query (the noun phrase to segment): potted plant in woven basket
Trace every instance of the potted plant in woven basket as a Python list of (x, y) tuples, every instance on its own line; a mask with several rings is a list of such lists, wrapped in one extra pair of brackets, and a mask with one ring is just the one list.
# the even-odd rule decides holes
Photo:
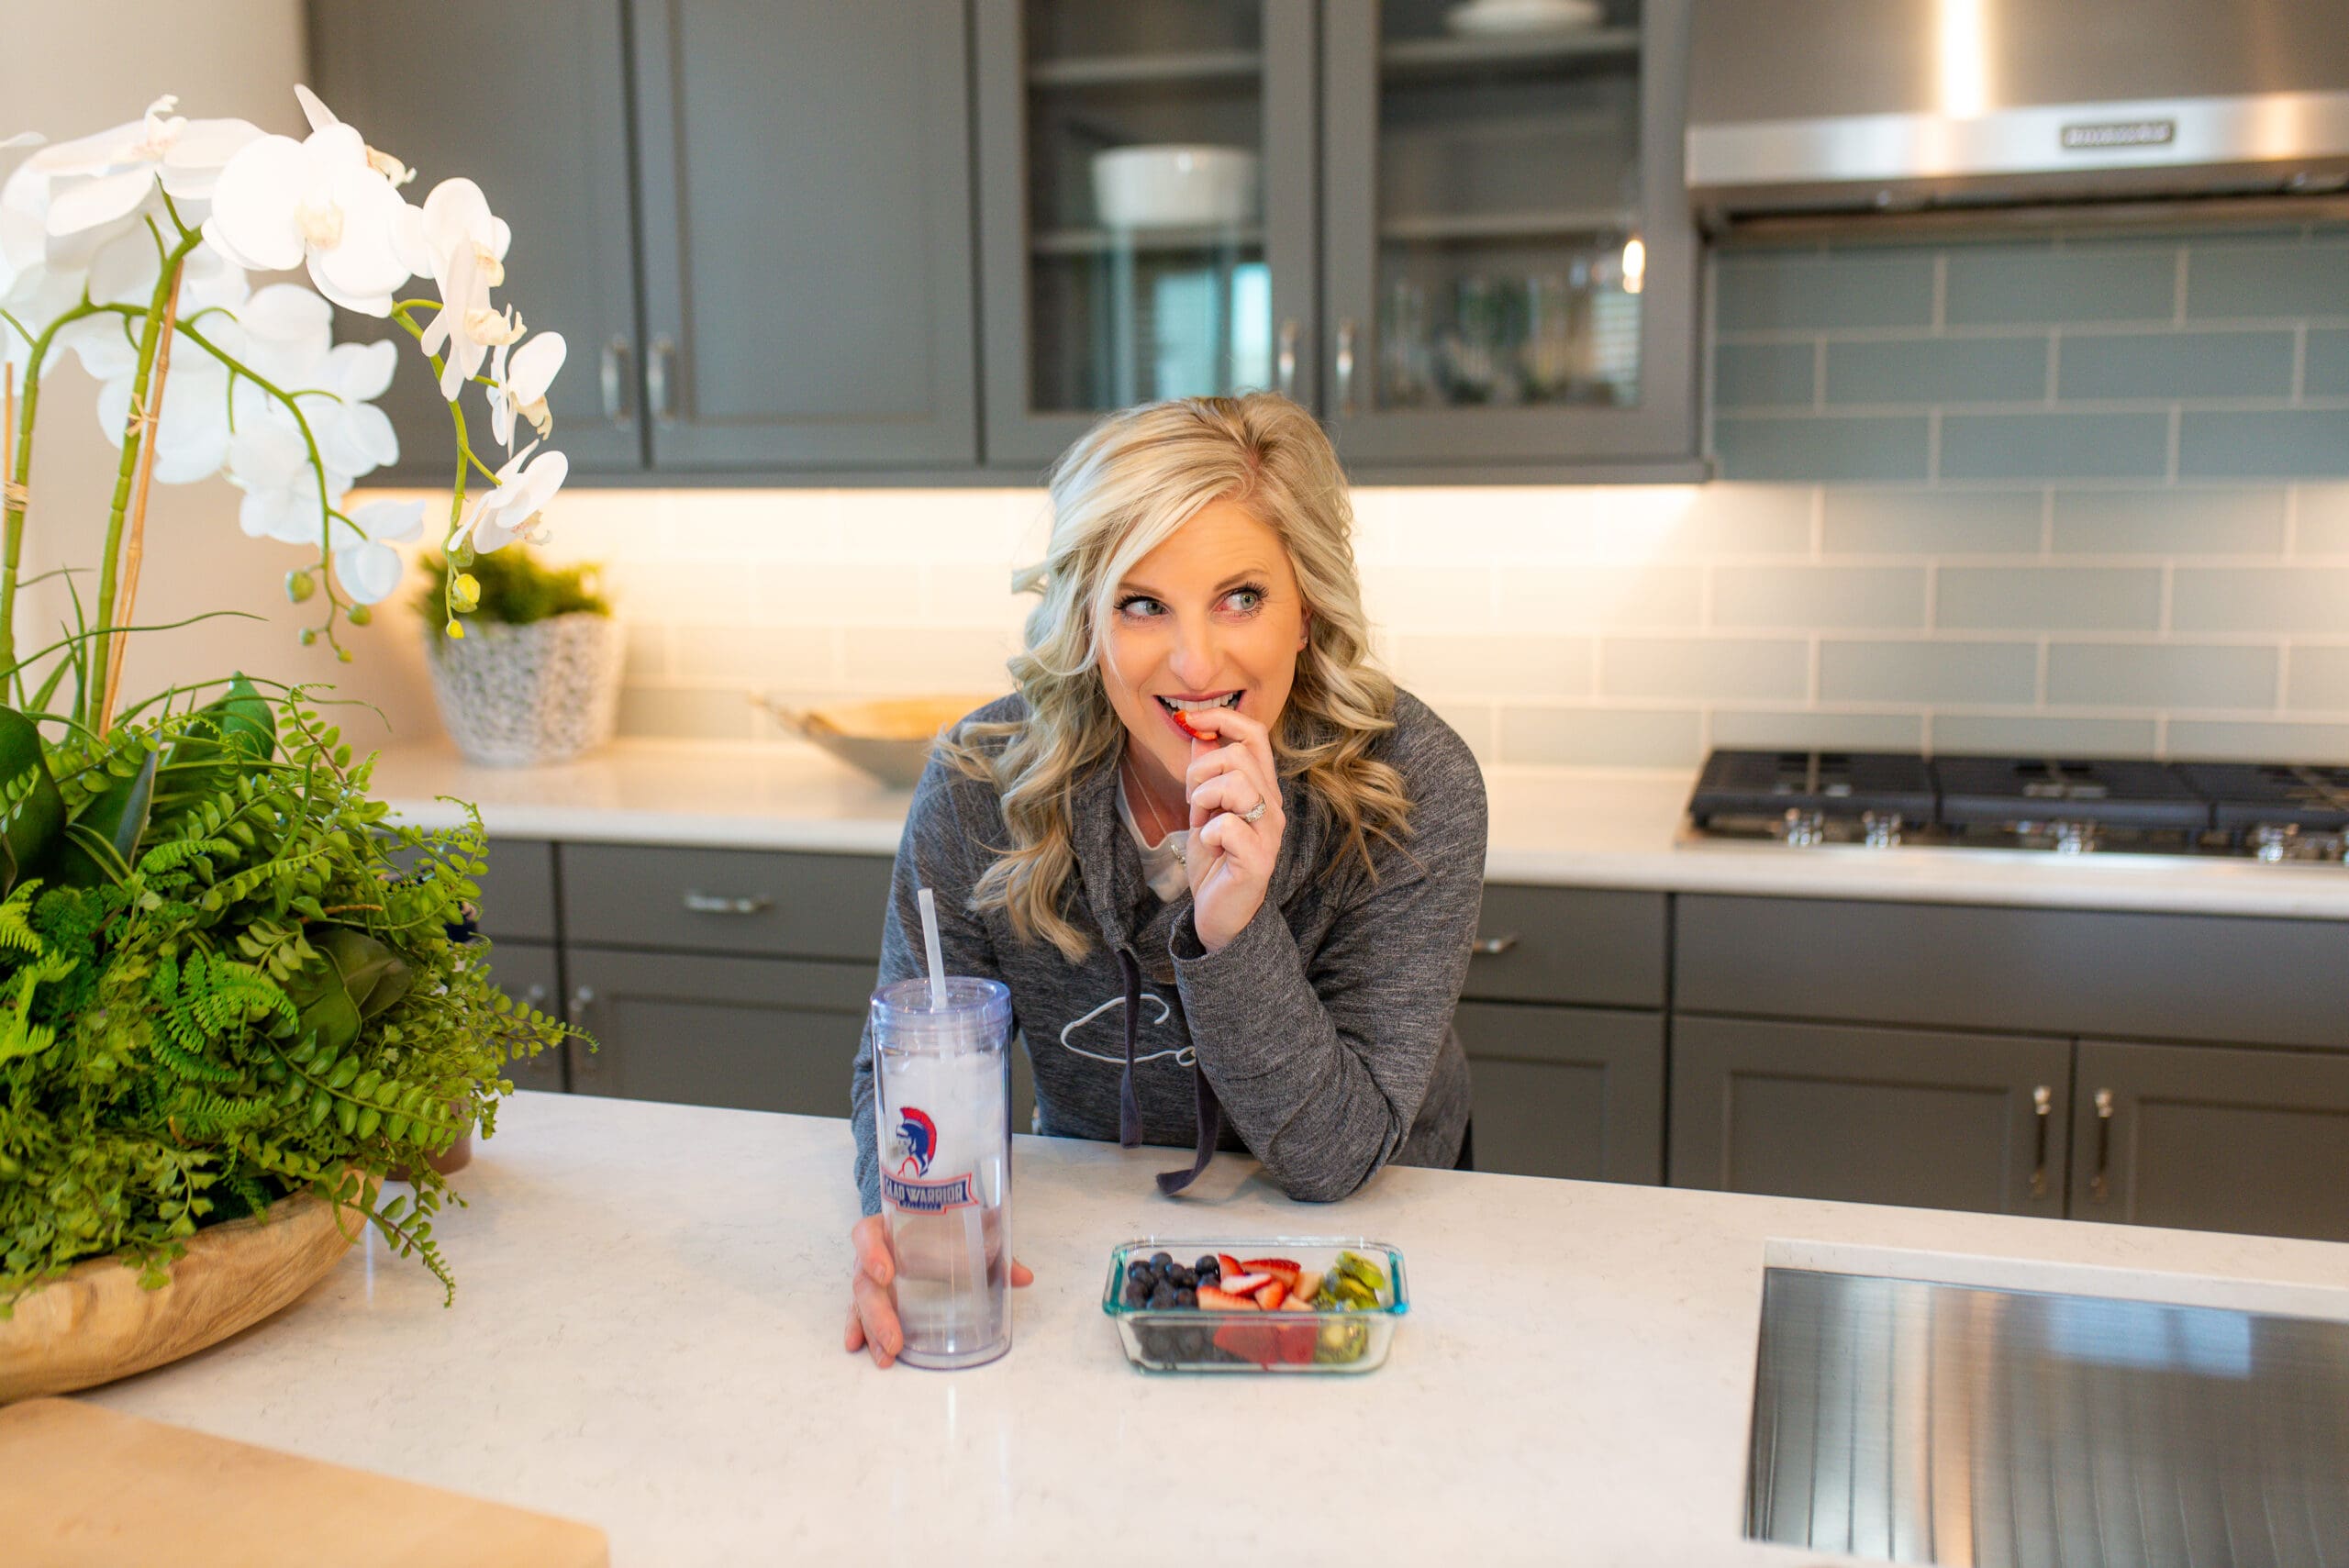
[(593, 567), (549, 568), (518, 545), (479, 559), (453, 587), (459, 602), (472, 607), (461, 638), (449, 635), (442, 608), (451, 596), (451, 570), (445, 555), (429, 559), (423, 599), (429, 670), (441, 722), (466, 758), (489, 766), (528, 766), (562, 762), (608, 741), (615, 727), (623, 651), (620, 632), (607, 602), (593, 585)]
[[(506, 1063), (559, 1044), (565, 1026), (502, 997), (462, 922), (484, 863), (480, 824), (432, 833), (391, 824), (319, 692), (239, 675), (117, 700), (152, 486), (226, 476), (239, 488), (243, 531), (303, 546), (312, 560), (286, 574), (289, 596), (321, 611), (299, 636), (333, 646), (397, 587), (406, 563), (392, 543), (422, 531), (424, 502), (351, 502), (354, 482), (397, 454), (390, 422), (373, 406), (403, 357), (395, 342), (333, 345), (328, 301), (394, 321), (417, 342), (450, 406), (461, 454), (441, 543), (455, 570), (442, 609), (450, 636), (461, 635), (466, 569), (536, 525), (565, 473), (562, 455), (530, 445), (493, 468), (475, 452), (460, 395), (507, 448), (522, 422), (548, 433), (544, 395), (563, 346), (495, 303), (509, 235), (471, 181), (444, 180), (415, 205), (400, 193), (415, 174), (297, 89), (312, 130), (300, 141), (233, 120), (186, 120), (165, 97), (139, 121), (54, 147), (25, 135), (0, 147), (0, 1400), (83, 1386), (186, 1354), (273, 1311), (313, 1284), (365, 1226), (454, 1289), (431, 1224), (451, 1189), (427, 1162), (470, 1130), (494, 1132)], [(95, 581), (64, 577), (65, 621), (49, 637), (17, 626), (27, 522), (104, 500), (44, 490), (32, 460), (44, 374), (70, 351), (102, 383), (98, 410), (121, 451)], [(401, 1164), (416, 1171), (412, 1190), (388, 1196), (381, 1178)], [(298, 270), (310, 281), (253, 287), (250, 272)]]

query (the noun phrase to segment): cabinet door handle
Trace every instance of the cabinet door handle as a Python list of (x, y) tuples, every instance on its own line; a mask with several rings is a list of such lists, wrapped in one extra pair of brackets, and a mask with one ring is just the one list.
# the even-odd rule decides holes
[(2110, 1135), (2114, 1108), (2114, 1095), (2109, 1088), (2099, 1088), (2093, 1097), (2098, 1122), (2096, 1166), (2090, 1181), (2090, 1200), (2099, 1204), (2107, 1202), (2110, 1195)]
[[(573, 1074), (597, 1074), (603, 1067), (597, 1051), (584, 1049), (584, 1042), (574, 1037), (562, 1042)], [(599, 1000), (592, 986), (581, 984), (573, 988), (565, 1011), (565, 1021), (574, 1028), (583, 1028), (589, 1010)]]
[(1511, 951), (1520, 943), (1519, 933), (1510, 932), (1494, 936), (1478, 936), (1472, 941), (1472, 953), (1480, 956), (1499, 956)]
[(1277, 341), (1275, 383), (1277, 391), (1283, 397), (1294, 399), (1300, 325), (1295, 317), (1284, 318), (1280, 326)]
[(674, 339), (668, 334), (659, 334), (652, 339), (648, 356), (647, 375), (648, 399), (652, 416), (662, 426), (674, 425), (676, 417), (670, 380), (676, 350)]
[(548, 998), (548, 988), (543, 984), (534, 984), (526, 988), (521, 998), (524, 1005), (536, 1009), (542, 1010)]
[(1337, 403), (1341, 415), (1351, 416), (1356, 412), (1353, 395), (1357, 324), (1350, 317), (1340, 322), (1337, 330), (1334, 361)]
[(683, 895), (683, 908), (691, 913), (745, 917), (759, 914), (772, 907), (774, 900), (769, 895), (733, 895), (710, 894), (689, 889)]
[(2042, 1084), (2034, 1087), (2032, 1094), (2036, 1128), (2034, 1166), (2030, 1184), (2031, 1196), (2044, 1197), (2048, 1192), (2047, 1169), (2053, 1095), (2051, 1086)]
[(633, 422), (632, 400), (629, 394), (629, 373), (632, 350), (628, 339), (615, 334), (605, 345), (600, 361), (600, 384), (604, 415), (610, 423), (624, 428)]

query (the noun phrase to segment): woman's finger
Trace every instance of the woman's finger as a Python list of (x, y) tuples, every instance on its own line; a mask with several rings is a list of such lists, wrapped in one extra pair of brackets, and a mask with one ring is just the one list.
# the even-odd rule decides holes
[(1014, 1258), (1009, 1273), (1009, 1283), (1015, 1287), (1023, 1287), (1031, 1284), (1034, 1278), (1033, 1272), (1025, 1264)]
[(856, 1307), (852, 1302), (848, 1313), (844, 1341), (844, 1349), (852, 1352), (863, 1348), (865, 1342), (862, 1320)]
[(862, 1337), (876, 1365), (885, 1369), (892, 1363), (902, 1346), (902, 1332), (887, 1291), (860, 1273), (853, 1286), (854, 1309), (860, 1324)]
[(1219, 774), (1206, 781), (1193, 793), (1192, 803), (1195, 817), (1202, 822), (1219, 811), (1226, 811), (1245, 817), (1260, 803), (1266, 806), (1266, 813), (1257, 820), (1262, 824), (1278, 810), (1278, 802), (1267, 796), (1256, 780), (1244, 774), (1234, 773)]
[(1219, 750), (1241, 752), (1256, 769), (1268, 790), (1276, 794), (1278, 773), (1267, 727), (1236, 709), (1212, 708), (1186, 717), (1195, 728), (1206, 729), (1226, 744)]
[(852, 1229), (856, 1272), (884, 1287), (892, 1282), (896, 1270), (884, 1217), (876, 1215), (865, 1217)]

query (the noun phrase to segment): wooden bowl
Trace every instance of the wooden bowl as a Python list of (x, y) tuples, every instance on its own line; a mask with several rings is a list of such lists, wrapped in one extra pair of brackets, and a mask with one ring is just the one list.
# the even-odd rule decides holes
[(851, 703), (802, 710), (771, 701), (764, 703), (771, 713), (807, 740), (889, 787), (910, 790), (919, 781), (937, 733), (993, 699), (987, 695), (963, 695)]
[(111, 1256), (88, 1260), (17, 1300), (12, 1318), (0, 1321), (0, 1404), (94, 1386), (163, 1364), (207, 1347), (288, 1306), (327, 1273), (367, 1223), (356, 1210), (340, 1211), (311, 1193), (283, 1198), (266, 1213), (205, 1229), (187, 1240), (185, 1254), (170, 1267), (170, 1284), (153, 1292), (139, 1286), (139, 1271)]

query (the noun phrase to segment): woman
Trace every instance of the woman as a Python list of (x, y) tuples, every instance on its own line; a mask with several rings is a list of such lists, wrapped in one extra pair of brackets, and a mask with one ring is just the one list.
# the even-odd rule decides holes
[[(1041, 1132), (1193, 1147), (1191, 1166), (1157, 1178), (1168, 1194), (1188, 1185), (1219, 1148), (1248, 1150), (1291, 1198), (1342, 1199), (1386, 1164), (1460, 1164), (1469, 1110), (1469, 1070), (1451, 1027), (1480, 908), (1486, 809), (1478, 766), (1453, 731), (1371, 666), (1351, 546), (1348, 492), (1333, 451), (1313, 417), (1287, 400), (1262, 394), (1149, 405), (1108, 417), (1056, 465), (1049, 557), (1014, 585), (1042, 595), (1011, 668), (1019, 691), (967, 717), (941, 746), (918, 786), (897, 855), (880, 968), (885, 984), (923, 970), (917, 889), (934, 888), (948, 973), (1003, 980), (1032, 1065)], [(853, 1125), (863, 1201), (847, 1344), (889, 1365), (901, 1339), (886, 1286), (895, 1273), (879, 1204), (870, 1034), (853, 1066)]]

